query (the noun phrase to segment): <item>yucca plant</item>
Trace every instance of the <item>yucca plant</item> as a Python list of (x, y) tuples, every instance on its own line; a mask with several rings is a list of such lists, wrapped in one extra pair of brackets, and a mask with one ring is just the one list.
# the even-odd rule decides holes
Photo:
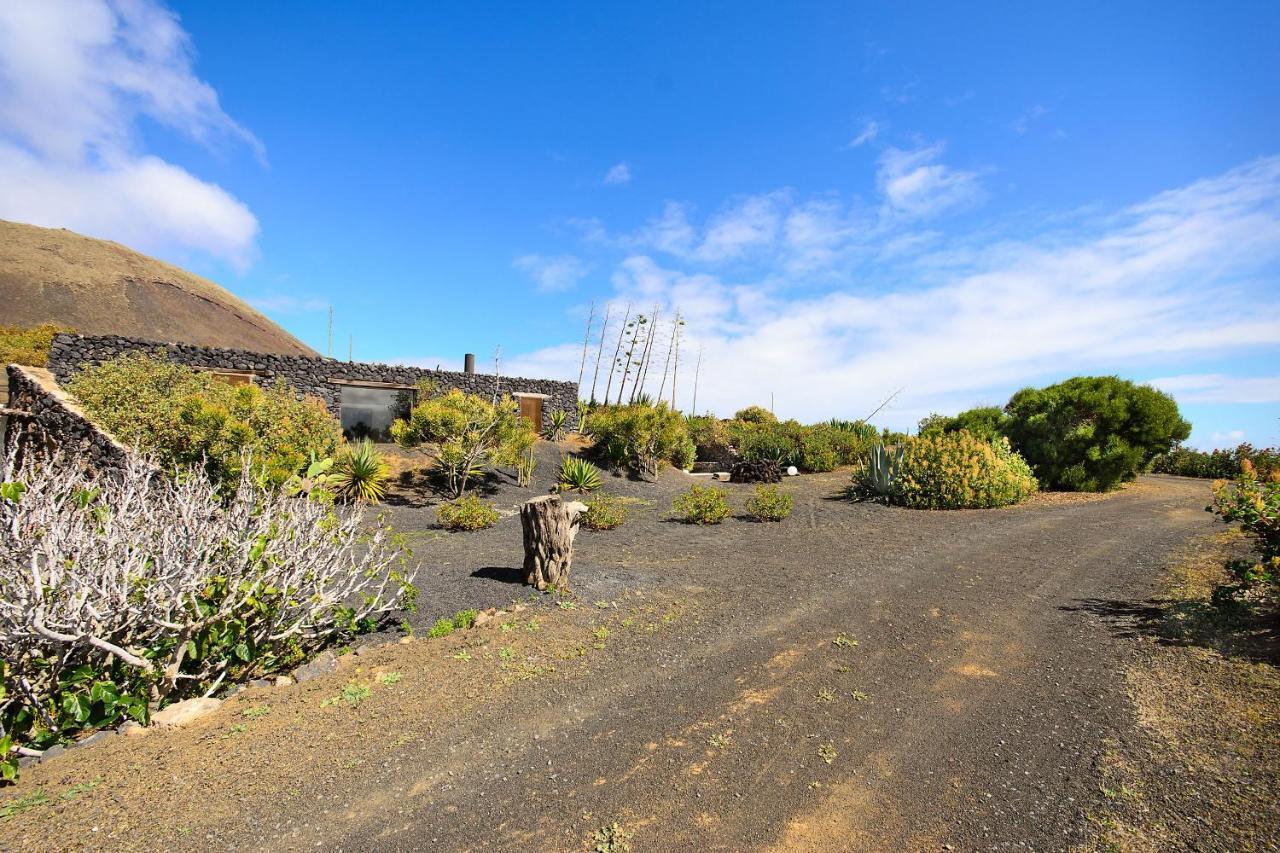
[(334, 464), (330, 482), (337, 496), (345, 499), (376, 503), (384, 497), (386, 485), (390, 470), (386, 461), (370, 440), (364, 439), (345, 447)]
[(575, 490), (583, 493), (593, 491), (601, 486), (601, 470), (588, 461), (577, 457), (569, 456), (562, 461), (558, 478), (558, 483), (561, 490), (568, 491)]
[(565, 426), (567, 422), (567, 412), (562, 409), (556, 409), (550, 412), (549, 417), (550, 426), (549, 435), (552, 440), (557, 441), (562, 440), (564, 436)]

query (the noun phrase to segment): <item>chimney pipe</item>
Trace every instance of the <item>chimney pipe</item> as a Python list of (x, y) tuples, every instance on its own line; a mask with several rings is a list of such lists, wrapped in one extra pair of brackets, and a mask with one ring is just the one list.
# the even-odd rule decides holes
[(468, 374), (475, 374), (475, 355), (472, 353), (466, 353), (464, 356), (464, 372)]

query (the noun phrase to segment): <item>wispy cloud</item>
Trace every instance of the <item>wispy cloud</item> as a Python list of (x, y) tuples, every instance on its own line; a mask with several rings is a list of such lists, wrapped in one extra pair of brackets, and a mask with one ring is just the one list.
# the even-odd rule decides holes
[(630, 167), (628, 163), (624, 162), (619, 162), (609, 169), (605, 175), (602, 182), (606, 185), (624, 185), (629, 183), (632, 179)]
[(1020, 135), (1026, 134), (1033, 124), (1048, 115), (1049, 110), (1041, 104), (1035, 104), (1027, 109), (1010, 123), (1011, 130)]
[(138, 122), (142, 117), (207, 145), (233, 144), (246, 146), (262, 160), (263, 146), (250, 132), (223, 112), (214, 89), (194, 74), (192, 41), (172, 12), (151, 0), (84, 0), (78, 3), (0, 3), (0, 216), (48, 226), (66, 227), (126, 242), (146, 250), (190, 248), (246, 266), (252, 256), (259, 224), (247, 206), (219, 187), (196, 177), (181, 167), (139, 151)]
[(331, 304), (325, 299), (318, 297), (297, 296), (285, 294), (270, 294), (261, 296), (246, 298), (249, 304), (261, 311), (269, 313), (288, 314), (310, 313), (327, 310)]
[(980, 195), (978, 172), (952, 168), (940, 162), (944, 149), (941, 143), (906, 150), (892, 147), (884, 151), (880, 158), (877, 176), (877, 185), (884, 197), (886, 205), (892, 210), (917, 217), (933, 216), (951, 208), (968, 204), (978, 199)]
[[(1211, 355), (1216, 359), (1273, 346), (1280, 340), (1280, 298), (1265, 286), (1280, 268), (1280, 157), (1273, 156), (1159, 195), (1122, 209), (1051, 223), (1039, 237), (1017, 240), (982, 234), (949, 240), (944, 248), (908, 223), (860, 216), (856, 207), (828, 199), (794, 200), (785, 193), (734, 202), (699, 227), (684, 208), (666, 210), (660, 220), (681, 251), (662, 258), (622, 243), (613, 278), (616, 300), (683, 308), (690, 317), (687, 347), (705, 349), (698, 407), (725, 412), (774, 392), (785, 412), (803, 419), (863, 415), (896, 388), (906, 387), (886, 421), (902, 428), (932, 410), (954, 410), (978, 400), (1001, 401), (1019, 386), (1078, 373), (1127, 371)], [(1275, 400), (1276, 379), (1236, 380), (1190, 373), (1156, 381), (1186, 400)], [(793, 265), (802, 244), (820, 247), (837, 260), (844, 276), (822, 289)], [(765, 240), (775, 251), (758, 257), (746, 282), (728, 272), (739, 259), (727, 247), (759, 247)], [(716, 226), (742, 219), (713, 243), (727, 250), (698, 256)], [(927, 173), (921, 183), (940, 186), (944, 195), (957, 184), (948, 171)], [(936, 164), (937, 152), (909, 159), (899, 176)], [(875, 249), (890, 240), (909, 245), (894, 255)], [(567, 357), (559, 375), (576, 375), (576, 362)], [(560, 346), (537, 356), (550, 366)], [(859, 224), (878, 229), (870, 241)]]
[(1243, 377), (1220, 374), (1187, 374), (1153, 379), (1150, 384), (1171, 394), (1181, 403), (1273, 404), (1280, 403), (1280, 376)]
[(861, 130), (849, 143), (849, 147), (858, 147), (875, 141), (881, 131), (881, 127), (878, 121), (870, 119), (865, 121)]
[(512, 263), (515, 268), (529, 275), (533, 280), (538, 290), (544, 292), (556, 292), (570, 289), (589, 272), (589, 267), (582, 259), (570, 254), (551, 256), (536, 254), (527, 254), (516, 258)]

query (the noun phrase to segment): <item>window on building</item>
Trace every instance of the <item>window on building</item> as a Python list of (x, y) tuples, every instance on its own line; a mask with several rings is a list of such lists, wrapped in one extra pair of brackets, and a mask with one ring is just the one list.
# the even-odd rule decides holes
[(387, 441), (391, 424), (398, 418), (406, 417), (412, 404), (413, 389), (389, 386), (341, 385), (340, 408), (341, 425), (345, 436), (350, 439), (369, 438), (379, 441)]

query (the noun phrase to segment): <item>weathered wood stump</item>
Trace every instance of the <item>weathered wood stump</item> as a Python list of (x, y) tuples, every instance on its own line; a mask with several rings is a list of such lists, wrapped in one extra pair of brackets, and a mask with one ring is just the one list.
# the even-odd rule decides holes
[(525, 555), (524, 562), (527, 583), (541, 591), (553, 586), (562, 590), (568, 589), (572, 555), (572, 544), (578, 530), (581, 513), (586, 512), (586, 506), (579, 502), (564, 502), (559, 495), (550, 494), (534, 498), (523, 504), (520, 510)]

